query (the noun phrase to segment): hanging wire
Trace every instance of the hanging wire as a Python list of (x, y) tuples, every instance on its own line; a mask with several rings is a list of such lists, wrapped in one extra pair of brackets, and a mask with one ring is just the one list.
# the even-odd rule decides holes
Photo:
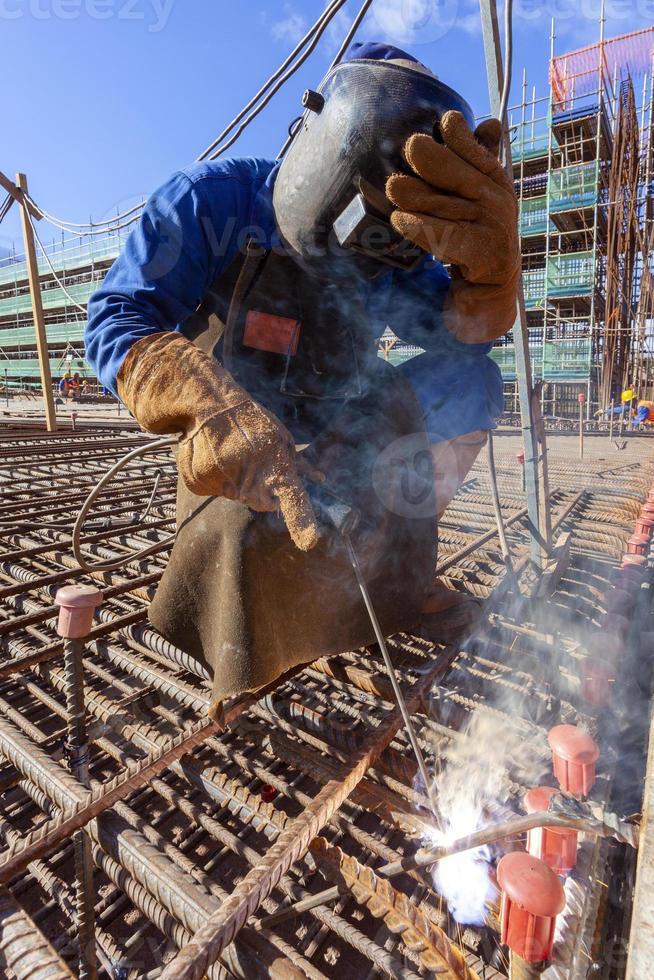
[(503, 130), (506, 128), (506, 118), (512, 78), (513, 58), (513, 0), (505, 0), (504, 15), (504, 80), (500, 103), (499, 116)]
[(106, 219), (96, 222), (92, 221), (81, 223), (68, 222), (63, 219), (55, 217), (33, 201), (28, 192), (24, 194), (29, 202), (39, 213), (44, 218), (50, 223), (63, 230), (77, 229), (82, 228), (98, 229), (98, 233), (107, 233), (99, 230), (105, 226), (115, 226), (123, 217), (128, 217), (141, 209), (146, 202), (142, 201), (123, 212), (110, 219)]
[(34, 236), (39, 246), (53, 277), (73, 306), (82, 312), (86, 318), (87, 312), (86, 308), (78, 303), (71, 295), (62, 281), (59, 277), (41, 240), (36, 229), (33, 218), (28, 208), (24, 208), (32, 228)]
[[(255, 95), (239, 113), (197, 158), (198, 162), (208, 158), (213, 159), (210, 155), (215, 148), (219, 145), (266, 93), (273, 84), (278, 81), (283, 74), (319, 30), (323, 31), (347, 0), (331, 0), (331, 2), (312, 26), (298, 43), (295, 48), (278, 69), (268, 79)], [(294, 70), (300, 67), (309, 54), (305, 54)]]
[[(362, 6), (353, 21), (340, 47), (329, 68), (329, 72), (339, 63), (351, 43), (354, 36), (374, 0), (365, 0)], [(300, 127), (298, 125), (293, 131), (289, 131), (289, 135), (277, 156), (277, 160), (282, 159), (292, 143), (294, 138)], [(302, 115), (301, 119), (305, 118)]]
[(14, 199), (11, 195), (8, 194), (0, 207), (0, 223), (3, 221), (13, 203)]
[(316, 47), (325, 30), (340, 8), (345, 4), (348, 0), (335, 0), (333, 6), (328, 9), (328, 16), (323, 16), (316, 29), (306, 49), (296, 62), (282, 74), (260, 102), (244, 120), (228, 140), (211, 153), (208, 159), (213, 160), (217, 158), (234, 144), (242, 133), (270, 102), (274, 96), (305, 62)]
[(130, 212), (124, 212), (127, 214), (134, 212), (138, 209), (138, 213), (134, 213), (133, 216), (126, 221), (102, 228), (93, 226), (91, 230), (83, 231), (78, 229), (89, 226), (81, 225), (77, 227), (63, 223), (43, 210), (31, 197), (29, 194), (24, 194), (25, 198), (28, 202), (47, 222), (63, 232), (75, 237), (86, 238), (92, 237), (100, 235), (104, 236), (128, 227), (139, 220), (141, 210), (145, 202), (144, 201), (133, 207)]
[(342, 58), (348, 49), (358, 29), (372, 4), (373, 0), (365, 0), (361, 7), (343, 41), (341, 46), (333, 60), (330, 66), (330, 70), (340, 63)]

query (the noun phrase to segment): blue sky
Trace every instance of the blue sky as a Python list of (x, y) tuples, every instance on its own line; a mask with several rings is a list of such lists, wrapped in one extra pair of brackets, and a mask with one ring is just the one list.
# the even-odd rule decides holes
[[(101, 219), (147, 195), (173, 171), (193, 160), (277, 66), (305, 28), (318, 16), (325, 0), (4, 0), (0, 0), (0, 26), (3, 42), (0, 76), (3, 94), (3, 133), (0, 168), (12, 177), (18, 169), (27, 172), (33, 197), (51, 212), (71, 222)], [(377, 0), (357, 36), (361, 39), (387, 39), (410, 50), (442, 78), (465, 95), (479, 114), (487, 111), (487, 94), (477, 0)], [(527, 66), (528, 82), (545, 93), (551, 16), (556, 15), (558, 53), (597, 40), (599, 0), (516, 0), (514, 92), (518, 95), (523, 64)], [(235, 146), (235, 155), (275, 155), (298, 108), (302, 90), (319, 82), (359, 1), (351, 0), (315, 53)], [(607, 0), (607, 37), (649, 25), (654, 19), (654, 0)], [(20, 238), (15, 207), (0, 228), (0, 248)], [(53, 232), (42, 226), (47, 241)]]

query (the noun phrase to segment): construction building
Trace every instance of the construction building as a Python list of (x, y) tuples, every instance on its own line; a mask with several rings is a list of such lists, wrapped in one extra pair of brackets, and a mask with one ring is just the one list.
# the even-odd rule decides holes
[[(127, 232), (119, 230), (106, 233), (99, 229), (99, 233), (76, 240), (68, 236), (39, 250), (39, 271), (52, 377), (55, 381), (66, 372), (79, 372), (82, 377), (93, 380), (93, 371), (85, 360), (84, 331), (86, 323), (86, 304), (123, 246)], [(41, 386), (34, 325), (25, 257), (15, 254), (0, 261), (0, 383), (8, 385), (9, 390), (38, 391)]]
[[(520, 200), (524, 293), (528, 321), (533, 378), (542, 380), (542, 406), (546, 415), (576, 417), (579, 393), (586, 394), (588, 417), (632, 385), (640, 397), (653, 396), (652, 326), (654, 290), (647, 260), (651, 254), (654, 205), (652, 74), (654, 27), (561, 55), (551, 55), (549, 93), (543, 97), (527, 93), (527, 75), (523, 75), (522, 102), (510, 112), (513, 167)], [(77, 371), (91, 381), (95, 380), (84, 355), (85, 308), (88, 299), (122, 247), (137, 210), (125, 222), (104, 222), (85, 230), (82, 238), (71, 235), (72, 228), (52, 219), (62, 232), (61, 240), (48, 245), (37, 226), (36, 231), (46, 250), (40, 248), (39, 265), (52, 377), (55, 381), (66, 371)], [(36, 342), (24, 256), (13, 254), (0, 262), (0, 380), (12, 389), (33, 390), (40, 387)], [(515, 350), (511, 334), (499, 340), (492, 353), (504, 376), (506, 412), (518, 412)], [(420, 352), (385, 334), (380, 344), (380, 355), (397, 364)]]
[[(527, 74), (523, 74), (523, 102), (511, 111), (512, 159), (520, 206), (524, 293), (533, 378), (542, 381), (542, 405), (545, 415), (573, 417), (578, 413), (578, 395), (585, 395), (588, 415), (605, 408), (629, 386), (642, 398), (651, 397), (653, 381), (651, 252), (654, 207), (652, 117), (652, 58), (654, 51), (654, 27), (556, 56), (552, 41), (548, 96), (527, 95)], [(492, 354), (505, 376), (505, 410), (518, 411), (515, 350), (511, 333), (498, 342)]]
[[(578, 432), (546, 432), (539, 403), (552, 415), (596, 414), (633, 385), (642, 398), (653, 388), (652, 28), (552, 59), (549, 97), (523, 96), (511, 129), (520, 204), (526, 311), (492, 354), (504, 370), (507, 412), (520, 409), (522, 430), (508, 424), (482, 441), (471, 427), (429, 451), (401, 417), (418, 418), (401, 391), (379, 412), (367, 391), (313, 458), (326, 475), (301, 467), (322, 531), (307, 565), (274, 513), (249, 513), (246, 484), (283, 502), (282, 481), (300, 498), (290, 438), (275, 434), (240, 394), (212, 399), (178, 356), (170, 370), (160, 352), (131, 383), (152, 407), (152, 417), (86, 398), (56, 413), (52, 399), (12, 399), (0, 414), (0, 980), (429, 980), (644, 980), (654, 970), (654, 443), (636, 424), (618, 438), (580, 420)], [(87, 303), (140, 216), (140, 203), (98, 224), (74, 226), (47, 213), (29, 195), (24, 174), (14, 182), (0, 171), (0, 223), (12, 205), (20, 210), (26, 254), (0, 262), (0, 345), (7, 392), (48, 392), (67, 371), (93, 381), (83, 345)], [(299, 68), (346, 2), (331, 0), (295, 51), (201, 158), (217, 159), (227, 133), (267, 104), (283, 73)], [(481, 0), (480, 11), (491, 106), (504, 119), (502, 49), (496, 0)], [(216, 457), (223, 441), (242, 464), (205, 476), (192, 440), (200, 433)], [(386, 328), (378, 340), (379, 355), (395, 365), (422, 354)], [(272, 681), (246, 670), (251, 633), (278, 670)], [(154, 609), (167, 593), (187, 612), (181, 629), (169, 630)], [(370, 617), (371, 633), (336, 633), (361, 610)], [(363, 0), (339, 49), (346, 52), (371, 4)], [(394, 590), (407, 607), (401, 621), (385, 625)], [(441, 472), (454, 482), (445, 502), (431, 487)], [(320, 420), (339, 414), (350, 387), (323, 408)], [(222, 694), (223, 673), (240, 664), (241, 679)], [(251, 616), (247, 607), (259, 592), (270, 600)], [(280, 656), (293, 639), (302, 641), (298, 658)], [(184, 414), (182, 439), (165, 435)], [(511, 6), (503, 47), (510, 65)], [(183, 481), (200, 493), (189, 507)], [(514, 210), (503, 225), (515, 240)], [(311, 618), (322, 627), (323, 638), (307, 630)], [(196, 573), (220, 571), (213, 583)], [(234, 633), (217, 632), (228, 618)]]

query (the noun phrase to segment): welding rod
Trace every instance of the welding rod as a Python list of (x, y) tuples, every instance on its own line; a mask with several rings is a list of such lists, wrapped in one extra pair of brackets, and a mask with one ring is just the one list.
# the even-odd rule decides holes
[(409, 740), (413, 749), (425, 788), (433, 808), (437, 824), (441, 824), (436, 804), (430, 789), (431, 782), (426, 765), (401, 688), (396, 675), (383, 633), (379, 624), (359, 562), (349, 534), (344, 533), (343, 537), (346, 547), (377, 641), (382, 653), (388, 675), (392, 685), (397, 704), (402, 715)]
[(331, 524), (342, 537), (378, 644), (379, 644), (398, 707), (402, 716), (409, 740), (413, 750), (424, 785), (432, 807), (437, 826), (440, 826), (440, 818), (434, 796), (430, 786), (431, 782), (426, 765), (401, 688), (396, 675), (380, 624), (351, 539), (351, 534), (357, 527), (360, 515), (358, 511), (322, 485), (311, 484), (308, 489), (316, 514), (323, 522)]

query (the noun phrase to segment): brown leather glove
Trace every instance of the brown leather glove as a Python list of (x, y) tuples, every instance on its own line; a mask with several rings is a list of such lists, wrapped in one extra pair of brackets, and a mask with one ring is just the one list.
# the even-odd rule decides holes
[(298, 473), (298, 460), (292, 436), (277, 419), (254, 401), (216, 361), (179, 333), (161, 332), (141, 339), (131, 348), (118, 373), (117, 381), (120, 398), (146, 431), (161, 434), (181, 432), (177, 461), (179, 472), (190, 491), (201, 496), (220, 496), (240, 501), (256, 511), (280, 510), (294, 542), (301, 550), (308, 551), (317, 543), (320, 532), (309, 498)]
[(496, 157), (502, 130), (498, 120), (485, 121), (472, 133), (461, 113), (449, 110), (442, 118), (440, 126), (444, 145), (425, 134), (416, 134), (407, 141), (404, 151), (407, 161), (417, 176), (394, 174), (387, 180), (386, 194), (397, 209), (391, 216), (392, 225), (401, 234), (444, 262), (452, 264), (452, 284), (444, 309), (447, 327), (463, 342), (482, 342), (495, 339), (510, 329), (514, 321), (520, 265), (520, 253), (517, 226), (517, 202), (512, 181)]

